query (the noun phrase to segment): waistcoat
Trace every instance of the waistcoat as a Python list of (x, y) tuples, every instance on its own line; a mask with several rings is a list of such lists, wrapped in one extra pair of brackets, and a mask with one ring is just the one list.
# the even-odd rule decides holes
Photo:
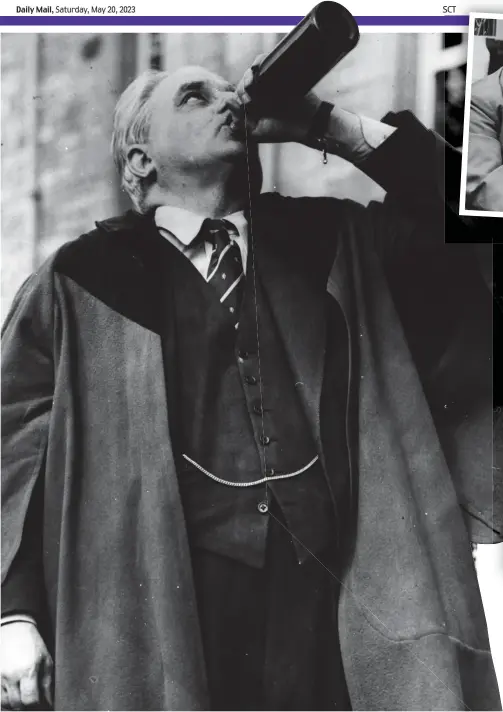
[[(335, 515), (330, 489), (319, 459), (308, 467), (318, 453), (296, 389), (296, 385), (259, 276), (249, 268), (237, 328), (235, 318), (219, 300), (216, 293), (185, 256), (170, 245), (170, 277), (173, 293), (177, 398), (177, 454), (180, 488), (191, 544), (257, 567), (264, 566), (271, 497), (275, 499), (291, 534), (299, 563), (305, 561), (312, 553), (319, 554), (335, 541)], [(186, 459), (184, 455), (215, 477), (237, 484), (307, 469), (292, 478), (269, 481), (251, 486), (231, 486), (217, 482)]]

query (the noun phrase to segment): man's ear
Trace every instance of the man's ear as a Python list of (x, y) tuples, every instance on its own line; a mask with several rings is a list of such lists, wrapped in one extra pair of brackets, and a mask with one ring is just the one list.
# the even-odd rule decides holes
[(155, 170), (154, 163), (148, 154), (144, 145), (140, 144), (136, 144), (128, 147), (127, 158), (127, 164), (132, 173), (138, 178), (145, 179), (149, 177)]

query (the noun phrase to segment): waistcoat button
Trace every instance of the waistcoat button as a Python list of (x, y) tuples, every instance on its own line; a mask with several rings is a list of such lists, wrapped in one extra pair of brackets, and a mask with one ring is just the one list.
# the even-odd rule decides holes
[(257, 379), (253, 376), (246, 376), (245, 379), (246, 384), (251, 386), (257, 384)]
[(260, 443), (265, 446), (271, 443), (270, 437), (266, 436), (267, 435), (262, 435), (260, 438)]
[(257, 404), (253, 406), (253, 412), (258, 415), (262, 415), (262, 411), (263, 413), (261, 406)]
[(266, 514), (269, 510), (267, 502), (263, 501), (260, 501), (257, 507), (258, 511), (262, 514)]

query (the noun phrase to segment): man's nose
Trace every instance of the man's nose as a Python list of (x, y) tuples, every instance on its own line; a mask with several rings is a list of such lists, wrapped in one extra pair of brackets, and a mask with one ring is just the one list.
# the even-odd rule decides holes
[(242, 110), (242, 104), (236, 92), (237, 91), (224, 91), (220, 93), (218, 101), (218, 106), (217, 110), (220, 114), (230, 109), (234, 114), (240, 114)]

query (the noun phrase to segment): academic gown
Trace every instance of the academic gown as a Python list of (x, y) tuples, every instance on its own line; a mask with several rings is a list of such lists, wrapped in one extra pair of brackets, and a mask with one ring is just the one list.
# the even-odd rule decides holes
[[(443, 165), (456, 176), (459, 160), (409, 114), (385, 117), (399, 129), (360, 166), (388, 191), (385, 203), (363, 207), (351, 201), (322, 198), (291, 199), (272, 194), (257, 196), (251, 204), (253, 246), (257, 263), (321, 458), (331, 449), (330, 424), (323, 419), (323, 372), (326, 340), (325, 299), (336, 299), (345, 317), (349, 346), (349, 387), (345, 407), (350, 464), (352, 525), (347, 526), (348, 558), (342, 577), (339, 624), (342, 658), (353, 709), (501, 709), (470, 542), (501, 542), (502, 514), (492, 471), (491, 295), (478, 274), (470, 245), (443, 245), (444, 229), (464, 243), (476, 237), (452, 210), (443, 185)], [(60, 248), (21, 288), (6, 321), (3, 342), (3, 577), (12, 569), (34, 491), (41, 503), (42, 574), (30, 589), (43, 587), (47, 603), (47, 639), (55, 661), (55, 704), (57, 709), (208, 710), (207, 685), (186, 531), (170, 437), (171, 399), (169, 364), (172, 335), (162, 333), (165, 281), (156, 269), (152, 219), (129, 213)]]

